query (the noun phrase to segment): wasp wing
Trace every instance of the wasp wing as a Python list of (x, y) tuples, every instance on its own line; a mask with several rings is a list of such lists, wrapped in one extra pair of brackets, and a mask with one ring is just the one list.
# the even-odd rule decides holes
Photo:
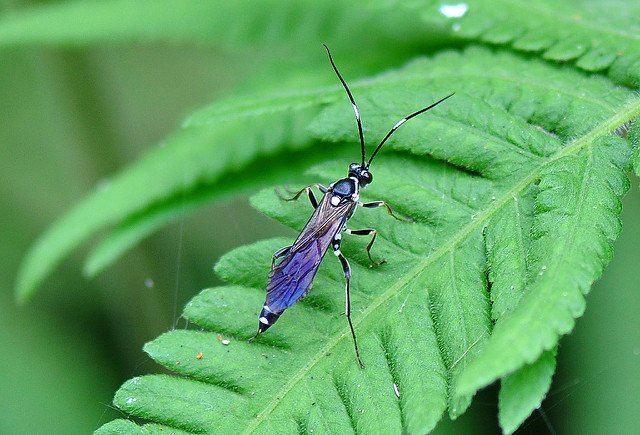
[(325, 195), (297, 239), (282, 260), (271, 271), (267, 288), (267, 296), (265, 305), (274, 313), (280, 313), (303, 297), (309, 290), (321, 262), (329, 247), (334, 236), (341, 231), (347, 219), (352, 215), (357, 203), (349, 200), (344, 200), (336, 206), (330, 204), (329, 195)]

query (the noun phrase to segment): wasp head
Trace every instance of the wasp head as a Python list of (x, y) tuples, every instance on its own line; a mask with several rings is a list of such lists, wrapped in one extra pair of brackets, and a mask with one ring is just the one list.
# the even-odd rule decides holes
[(359, 183), (360, 187), (365, 187), (373, 181), (373, 175), (368, 171), (368, 166), (356, 163), (352, 163), (349, 167), (349, 171), (348, 176), (357, 178)]

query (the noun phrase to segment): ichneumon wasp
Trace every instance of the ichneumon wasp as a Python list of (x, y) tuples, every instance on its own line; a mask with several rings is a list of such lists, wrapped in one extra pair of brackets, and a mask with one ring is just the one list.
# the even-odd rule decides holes
[[(348, 261), (340, 250), (342, 233), (371, 237), (366, 249), (369, 259), (375, 264), (379, 264), (372, 259), (370, 251), (378, 233), (372, 228), (353, 230), (347, 228), (346, 224), (359, 206), (367, 208), (385, 207), (388, 213), (395, 218), (399, 219), (388, 204), (383, 201), (374, 201), (363, 203), (359, 201), (359, 191), (372, 182), (373, 176), (369, 169), (373, 160), (383, 145), (396, 130), (408, 120), (429, 110), (453, 95), (453, 93), (428, 106), (405, 117), (396, 123), (377, 146), (367, 162), (365, 158), (365, 145), (362, 124), (358, 107), (350, 90), (334, 62), (329, 48), (324, 44), (331, 64), (347, 94), (355, 113), (361, 149), (361, 162), (349, 164), (348, 177), (340, 179), (326, 187), (319, 183), (307, 186), (287, 200), (297, 200), (305, 191), (315, 210), (298, 237), (292, 245), (281, 248), (273, 254), (271, 271), (269, 275), (266, 300), (259, 317), (258, 331), (252, 339), (272, 326), (287, 308), (299, 301), (309, 290), (323, 258), (330, 246), (341, 263), (346, 281), (345, 290), (346, 295), (345, 312), (353, 339), (357, 362), (363, 367), (351, 318), (350, 291), (350, 283), (351, 269)], [(317, 187), (324, 195), (318, 203), (312, 188)], [(275, 264), (279, 257), (283, 259)]]

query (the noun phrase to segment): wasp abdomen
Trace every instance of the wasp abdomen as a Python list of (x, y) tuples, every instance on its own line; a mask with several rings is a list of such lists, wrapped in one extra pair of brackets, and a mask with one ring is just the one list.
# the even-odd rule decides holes
[(265, 331), (277, 321), (281, 314), (282, 313), (276, 313), (272, 311), (267, 305), (264, 305), (260, 314), (259, 318), (259, 322), (258, 333), (261, 333)]

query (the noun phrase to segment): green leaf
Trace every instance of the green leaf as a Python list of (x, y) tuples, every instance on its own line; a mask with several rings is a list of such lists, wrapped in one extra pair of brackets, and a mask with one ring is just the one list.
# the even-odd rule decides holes
[[(533, 222), (535, 197), (538, 193), (538, 187), (533, 185), (500, 213), (492, 218), (485, 231), (489, 278), (491, 283), (492, 317), (498, 325), (504, 316), (512, 312), (517, 306), (528, 289), (528, 281), (527, 272), (530, 252), (532, 245), (530, 230)], [(555, 352), (545, 352), (536, 363), (522, 367), (502, 379), (499, 400), (499, 422), (505, 433), (510, 433), (516, 430), (531, 412), (538, 408), (550, 387), (553, 372), (555, 368)], [(505, 238), (504, 234), (510, 234), (516, 237)]]
[[(533, 242), (530, 252), (529, 276), (537, 274), (528, 293), (519, 304), (516, 310), (495, 327), (490, 341), (480, 357), (470, 365), (460, 380), (459, 388), (463, 392), (472, 392), (515, 370), (525, 364), (534, 362), (544, 350), (551, 350), (557, 342), (558, 335), (569, 333), (574, 326), (574, 319), (583, 313), (585, 306), (584, 294), (588, 292), (593, 281), (598, 278), (612, 255), (612, 242), (620, 231), (619, 215), (621, 206), (617, 199), (628, 189), (628, 180), (620, 171), (625, 169), (629, 157), (623, 151), (621, 141), (610, 136), (590, 142), (592, 146), (549, 162), (541, 176), (536, 203), (536, 213), (532, 227)], [(577, 139), (567, 150), (580, 145), (581, 140)], [(535, 334), (526, 334), (525, 330), (536, 330)]]
[(628, 135), (630, 141), (634, 149), (633, 165), (636, 175), (640, 176), (640, 122), (637, 118), (631, 125)]
[(133, 422), (128, 420), (118, 419), (119, 420), (114, 420), (104, 425), (98, 429), (95, 433), (97, 435), (113, 435), (125, 433), (129, 434), (144, 435), (145, 431), (140, 427)]
[(147, 424), (140, 426), (129, 420), (118, 419), (104, 425), (95, 432), (96, 435), (118, 435), (123, 434), (156, 435), (164, 435), (168, 434), (175, 435), (188, 435), (193, 433), (162, 425), (154, 424)]
[[(324, 156), (326, 151), (315, 147), (302, 151), (294, 151), (288, 150), (269, 156), (268, 170), (264, 169), (264, 156), (257, 155), (253, 162), (245, 167), (239, 172), (233, 172), (226, 175), (214, 184), (195, 186), (183, 194), (172, 196), (132, 215), (121, 223), (93, 248), (86, 261), (84, 272), (89, 276), (96, 275), (114, 262), (129, 249), (142, 239), (178, 217), (186, 215), (211, 202), (254, 191), (256, 186), (288, 182), (296, 173)], [(337, 145), (330, 150), (335, 154), (347, 156), (345, 147)], [(246, 174), (260, 174), (259, 181)]]
[[(342, 313), (344, 277), (336, 261), (330, 258), (321, 265), (311, 294), (289, 310), (274, 327), (251, 343), (245, 341), (254, 334), (273, 252), (292, 240), (276, 238), (241, 247), (224, 256), (215, 268), (226, 286), (204, 290), (186, 306), (183, 316), (203, 330), (170, 331), (145, 346), (147, 354), (179, 377), (149, 375), (127, 382), (116, 395), (115, 404), (129, 414), (188, 431), (216, 433), (288, 433), (299, 432), (348, 433), (424, 433), (432, 430), (446, 411), (452, 419), (464, 413), (478, 389), (501, 378), (500, 420), (504, 431), (513, 431), (541, 401), (548, 388), (554, 363), (553, 352), (561, 335), (568, 333), (585, 308), (584, 295), (612, 256), (612, 243), (619, 231), (620, 198), (628, 187), (629, 143), (610, 134), (640, 114), (640, 100), (633, 92), (613, 86), (608, 80), (509, 54), (474, 48), (417, 60), (401, 70), (350, 84), (359, 103), (369, 144), (377, 141), (398, 119), (455, 89), (456, 95), (438, 108), (403, 125), (371, 167), (376, 181), (361, 194), (364, 200), (381, 199), (415, 222), (398, 221), (378, 210), (360, 210), (349, 222), (350, 228), (373, 227), (379, 231), (373, 254), (388, 261), (382, 266), (372, 267), (364, 250), (366, 240), (344, 240), (343, 251), (352, 263), (352, 309), (365, 369), (356, 365), (351, 339)], [(358, 156), (351, 108), (344, 98), (328, 103), (312, 123), (311, 135), (325, 141), (351, 141), (354, 159)], [(252, 198), (254, 207), (299, 231), (310, 214), (309, 204), (283, 202), (270, 187)], [(308, 172), (325, 185), (344, 175), (349, 161), (329, 154)]]
[(416, 2), (409, 3), (409, 8), (418, 8), (427, 23), (450, 27), (451, 32), (464, 40), (479, 41), (500, 46), (507, 46), (526, 52), (538, 53), (546, 59), (558, 62), (568, 62), (586, 71), (605, 71), (615, 82), (636, 88), (640, 87), (640, 25), (637, 19), (640, 13), (640, 3), (624, 0), (596, 1), (570, 0), (559, 2), (548, 0), (532, 2), (521, 0), (469, 0), (461, 3), (451, 2), (450, 6), (440, 1)]
[[(322, 41), (331, 42), (332, 46), (342, 45), (353, 48), (353, 37), (360, 40), (374, 51), (381, 40), (424, 40), (425, 32), (417, 32), (419, 22), (415, 14), (398, 11), (390, 15), (387, 8), (378, 7), (370, 2), (354, 1), (347, 3), (336, 0), (283, 2), (278, 0), (237, 0), (232, 2), (219, 0), (140, 0), (133, 2), (127, 0), (87, 1), (75, 0), (22, 8), (0, 17), (0, 46), (32, 45), (81, 46), (99, 43), (143, 42), (214, 43), (231, 48), (244, 47), (295, 45), (308, 53), (310, 45), (319, 47)], [(368, 31), (375, 26), (377, 32)]]
[(499, 421), (504, 433), (514, 433), (520, 425), (531, 413), (533, 409), (538, 409), (550, 386), (556, 364), (555, 357), (556, 351), (546, 351), (535, 363), (525, 366), (502, 380), (499, 398)]
[[(269, 158), (279, 159), (286, 155), (293, 155), (311, 144), (311, 139), (306, 130), (309, 120), (319, 111), (320, 106), (341, 97), (337, 88), (296, 91), (242, 99), (236, 98), (214, 104), (195, 113), (186, 121), (183, 127), (158, 147), (150, 151), (138, 162), (106, 182), (55, 223), (33, 246), (25, 258), (17, 279), (17, 295), (19, 300), (24, 300), (31, 296), (41, 282), (65, 256), (97, 231), (114, 224), (125, 221), (125, 225), (143, 221), (137, 229), (137, 237), (154, 227), (150, 221), (155, 219), (155, 225), (167, 221), (167, 216), (158, 217), (166, 211), (166, 203), (179, 203), (190, 209), (197, 203), (225, 198), (230, 195), (253, 190), (274, 180), (285, 181), (287, 176), (280, 163), (261, 171), (262, 177), (245, 177), (240, 181), (229, 179)], [(135, 239), (129, 235), (122, 238), (118, 245), (111, 242), (92, 257), (87, 267), (89, 274), (97, 271)]]
[[(231, 2), (203, 0), (184, 0), (178, 3), (165, 0), (142, 0), (134, 2), (123, 0), (106, 1), (69, 1), (22, 9), (3, 16), (0, 22), (0, 43), (4, 45), (27, 44), (69, 44), (78, 45), (101, 42), (156, 41), (176, 41), (203, 42), (213, 40), (223, 42), (268, 42), (270, 38), (279, 40), (309, 35), (309, 28), (305, 28), (303, 24), (318, 28), (324, 15), (335, 2), (290, 2), (286, 4), (272, 0)], [(266, 28), (270, 29), (271, 35), (265, 38), (261, 31)], [(305, 11), (303, 3), (315, 6), (312, 11)]]
[[(309, 43), (319, 41), (323, 32), (340, 42), (339, 29), (348, 29), (350, 41), (354, 41), (353, 28), (372, 46), (368, 49), (356, 42), (359, 51), (368, 50), (368, 58), (384, 48), (377, 39), (371, 43), (371, 27), (381, 30), (380, 41), (393, 41), (412, 35), (405, 45), (418, 44), (433, 45), (429, 38), (434, 28), (450, 28), (452, 33), (503, 45), (515, 39), (520, 28), (525, 41), (535, 41), (540, 50), (549, 48), (545, 58), (560, 60), (578, 59), (577, 65), (593, 71), (605, 68), (615, 81), (634, 86), (640, 67), (640, 51), (635, 43), (637, 23), (629, 19), (633, 14), (626, 13), (612, 19), (610, 10), (603, 25), (598, 4), (553, 6), (554, 14), (544, 13), (551, 7), (541, 3), (531, 10), (524, 2), (508, 2), (503, 9), (479, 0), (471, 1), (460, 19), (444, 16), (441, 2), (413, 2), (400, 9), (392, 5), (362, 5), (357, 2), (346, 7), (326, 2), (283, 3), (269, 0), (237, 3), (192, 0), (165, 7), (162, 1), (125, 2), (114, 0), (103, 2), (64, 2), (15, 11), (0, 18), (0, 44), (10, 45), (40, 43), (67, 44), (142, 40), (202, 41), (236, 44), (294, 43), (306, 50)], [(304, 167), (306, 153), (288, 154), (288, 148), (258, 143), (263, 134), (276, 145), (279, 140), (263, 132), (287, 130), (289, 124), (301, 129), (323, 104), (339, 97), (340, 88), (336, 87), (324, 99), (320, 92), (326, 91), (304, 89), (290, 101), (267, 98), (263, 101), (257, 98), (236, 102), (240, 97), (213, 105), (197, 114), (190, 123), (167, 139), (167, 150), (157, 150), (104, 185), (55, 223), (34, 245), (25, 259), (17, 280), (17, 298), (26, 300), (62, 260), (74, 249), (101, 230), (117, 224), (116, 230), (94, 249), (85, 266), (85, 274), (92, 276), (103, 270), (139, 241), (166, 223), (209, 202), (270, 184), (288, 181), (288, 174), (281, 170), (267, 171), (264, 180), (245, 180), (230, 188), (222, 188), (223, 175), (238, 174), (265, 154), (274, 158), (291, 157), (291, 170)], [(246, 141), (254, 156), (231, 157), (226, 148), (241, 149)], [(575, 118), (564, 117), (559, 109), (555, 114), (557, 123), (570, 126), (582, 115), (577, 109)], [(209, 159), (220, 154), (220, 167), (209, 169)], [(429, 24), (428, 28), (417, 22), (416, 6)], [(607, 108), (607, 96), (598, 92), (593, 98), (601, 99), (603, 110)], [(523, 102), (521, 115), (527, 119), (528, 103)], [(309, 144), (300, 133), (299, 150)], [(538, 73), (524, 74), (534, 80), (543, 81)], [(493, 170), (511, 171), (505, 166), (494, 165)], [(587, 47), (579, 59), (577, 45)], [(159, 173), (164, 176), (155, 183), (149, 181)], [(570, 84), (559, 81), (558, 92)], [(252, 120), (253, 132), (244, 128)], [(588, 62), (598, 58), (598, 68)], [(258, 29), (270, 28), (268, 36)], [(635, 5), (613, 10), (627, 11)], [(553, 98), (545, 101), (553, 106)]]

